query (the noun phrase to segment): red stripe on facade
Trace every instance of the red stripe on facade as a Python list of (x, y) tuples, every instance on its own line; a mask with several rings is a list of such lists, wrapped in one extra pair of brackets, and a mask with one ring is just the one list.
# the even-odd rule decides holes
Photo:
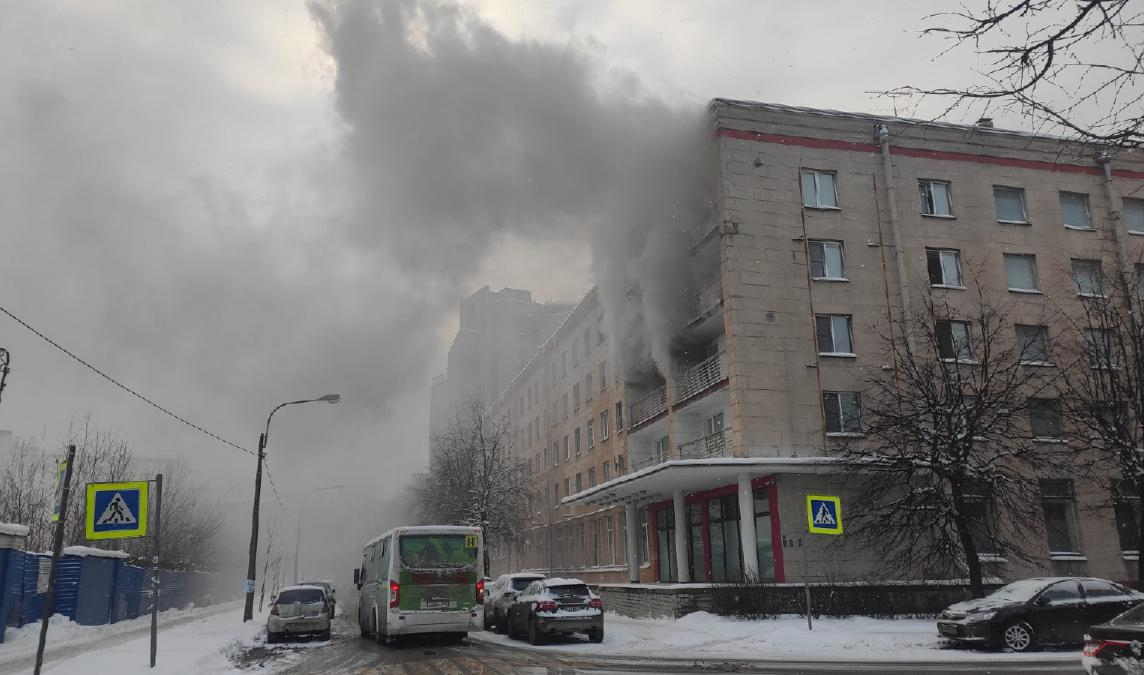
[[(1075, 173), (1100, 176), (1103, 172), (1101, 167), (1059, 163), (1043, 161), (955, 152), (930, 150), (899, 146), (891, 146), (891, 154), (904, 156), (937, 160), (963, 162), (1065, 173)], [(875, 144), (746, 131), (735, 129), (719, 128), (716, 136), (782, 145), (870, 153), (879, 152), (879, 147)], [(1144, 172), (1113, 168), (1112, 174), (1116, 177), (1144, 181)]]

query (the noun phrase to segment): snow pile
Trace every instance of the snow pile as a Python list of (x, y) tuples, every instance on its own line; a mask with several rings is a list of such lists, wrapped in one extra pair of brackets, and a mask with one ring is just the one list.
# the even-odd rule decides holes
[[(1071, 655), (1054, 652), (1027, 654), (989, 654), (967, 649), (950, 649), (937, 635), (934, 620), (852, 618), (815, 620), (813, 632), (808, 632), (805, 618), (791, 617), (750, 622), (696, 611), (679, 619), (635, 619), (611, 613), (605, 615), (605, 639), (602, 645), (591, 645), (592, 656), (715, 659), (779, 659), (797, 661), (817, 660), (868, 661), (928, 660), (939, 661), (978, 660), (985, 658), (1010, 658), (1059, 661)], [(581, 639), (539, 646), (534, 649), (585, 653), (585, 644)], [(486, 632), (474, 633), (469, 638), (506, 645), (529, 647), (527, 643)]]
[(81, 557), (99, 557), (126, 559), (130, 556), (125, 552), (121, 551), (101, 549), (83, 546), (69, 546), (62, 549), (62, 554)]
[(29, 529), (27, 526), (13, 523), (0, 523), (0, 535), (5, 535), (22, 537), (26, 537), (29, 533)]

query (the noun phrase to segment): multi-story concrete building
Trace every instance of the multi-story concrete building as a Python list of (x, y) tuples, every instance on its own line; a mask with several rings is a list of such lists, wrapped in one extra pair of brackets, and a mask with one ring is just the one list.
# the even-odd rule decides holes
[[(1144, 159), (1138, 153), (1096, 154), (1092, 148), (987, 126), (962, 126), (718, 99), (710, 107), (717, 147), (716, 216), (693, 242), (691, 265), (717, 265), (718, 285), (698, 294), (688, 321), (674, 328), (672, 367), (641, 381), (617, 382), (599, 324), (608, 325), (593, 292), (588, 295), (502, 394), (497, 410), (510, 419), (522, 456), (533, 461), (537, 510), (526, 546), (505, 565), (574, 572), (594, 581), (726, 581), (749, 575), (780, 581), (804, 577), (869, 578), (876, 563), (866, 546), (807, 535), (806, 494), (841, 494), (844, 508), (855, 473), (838, 459), (841, 439), (861, 433), (861, 374), (886, 366), (874, 327), (902, 314), (922, 292), (953, 298), (980, 284), (987, 298), (1013, 306), (1014, 340), (1020, 330), (1056, 330), (1038, 325), (1044, 308), (1082, 302), (1084, 279), (1098, 266), (1143, 259)], [(991, 560), (989, 572), (1008, 578), (1034, 572), (1081, 573), (1131, 581), (1139, 546), (1129, 527), (1118, 528), (1107, 480), (1086, 482), (1067, 475), (1055, 482), (1062, 490), (1043, 496), (1045, 529), (1055, 538), (1026, 561)], [(1120, 502), (1121, 519), (1139, 517), (1139, 504)]]
[(523, 365), (567, 315), (574, 305), (570, 303), (536, 303), (529, 291), (509, 288), (493, 291), (486, 285), (460, 303), (460, 326), (449, 352), (446, 372), (433, 378), (430, 396), (430, 431), (435, 434), (450, 422), (455, 406), (469, 400), (478, 400), (487, 406), (492, 404)]

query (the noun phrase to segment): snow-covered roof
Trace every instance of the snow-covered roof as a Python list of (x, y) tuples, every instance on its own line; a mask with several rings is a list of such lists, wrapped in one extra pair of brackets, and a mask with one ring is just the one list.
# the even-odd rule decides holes
[(4, 535), (24, 537), (28, 536), (29, 529), (27, 526), (13, 523), (0, 523), (0, 535)]
[(277, 590), (277, 594), (279, 595), (284, 592), (288, 591), (301, 590), (323, 590), (321, 586), (317, 586), (308, 584), (298, 584), (300, 585), (295, 585), (283, 587)]
[(546, 577), (545, 574), (537, 572), (519, 572), (517, 573), (508, 573), (501, 576), (507, 579), (529, 578), (538, 580)]
[(553, 577), (555, 578), (544, 579), (544, 587), (551, 587), (571, 585), (587, 585), (582, 580), (573, 578), (567, 578)]
[(97, 557), (125, 559), (130, 557), (127, 553), (122, 551), (107, 550), (83, 546), (71, 546), (63, 548), (62, 555), (69, 555), (81, 557)]
[(482, 535), (481, 527), (465, 526), (439, 525), (425, 525), (423, 526), (406, 526), (394, 528), (379, 535), (366, 543), (365, 547), (371, 546), (381, 540), (395, 534), (415, 534), (420, 535), (443, 534)]

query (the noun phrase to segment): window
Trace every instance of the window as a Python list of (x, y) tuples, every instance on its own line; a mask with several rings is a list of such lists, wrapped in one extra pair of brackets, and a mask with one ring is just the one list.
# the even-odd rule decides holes
[(1045, 517), (1045, 524), (1050, 554), (1077, 554), (1075, 512), (1072, 481), (1067, 479), (1040, 480), (1042, 510)]
[(577, 427), (574, 431), (574, 447), (576, 456), (582, 454), (582, 435), (581, 428)]
[(1140, 501), (1139, 492), (1131, 480), (1114, 480), (1113, 491), (1113, 502), (1120, 545), (1122, 551), (1139, 552), (1139, 533)]
[(638, 523), (639, 531), (637, 535), (637, 539), (639, 543), (638, 559), (639, 563), (650, 562), (649, 553), (649, 530), (648, 525), (649, 515), (649, 511), (648, 507), (639, 508), (638, 515)]
[(610, 431), (609, 426), (609, 412), (605, 410), (600, 413), (600, 422), (601, 440), (608, 440)]
[(606, 362), (601, 362), (599, 365), (599, 388), (601, 392), (605, 391), (607, 387), (607, 380), (606, 376), (607, 372), (607, 366)]
[(969, 524), (973, 540), (978, 556), (993, 556), (997, 554), (996, 540), (993, 534), (995, 518), (991, 493), (987, 485), (971, 481), (965, 488), (963, 500), (963, 513), (970, 520)]
[(1016, 324), (1017, 347), (1019, 351), (1019, 362), (1024, 365), (1052, 365), (1048, 343), (1048, 330), (1046, 326), (1034, 325), (1024, 325)]
[(1027, 403), (1033, 437), (1041, 439), (1058, 439), (1062, 437), (1061, 412), (1059, 401), (1055, 399), (1030, 398)]
[(562, 376), (566, 376), (568, 372), (568, 354), (565, 350), (562, 354)]
[(607, 516), (606, 519), (605, 560), (608, 565), (616, 565), (615, 548), (614, 544), (615, 538), (615, 530), (614, 526), (615, 518), (612, 516)]
[(826, 430), (828, 434), (852, 434), (861, 432), (860, 421), (860, 401), (858, 392), (824, 392), (823, 397), (823, 403), (826, 421)]
[(1035, 256), (1030, 254), (1003, 254), (1007, 279), (1007, 283), (1009, 291), (1032, 292), (1038, 292)]
[(585, 328), (583, 334), (584, 356), (588, 357), (590, 353), (590, 328)]
[(602, 471), (603, 481), (608, 482), (611, 478), (611, 469), (612, 463), (609, 461), (605, 461), (602, 465)]
[(952, 216), (952, 207), (950, 197), (950, 186), (949, 182), (921, 180), (919, 184), (920, 212), (925, 215), (936, 216)]
[(594, 567), (599, 565), (600, 539), (600, 526), (599, 521), (593, 520), (591, 524), (591, 530), (592, 546), (590, 564)]
[(592, 488), (596, 486), (596, 471), (595, 467), (590, 467), (588, 470), (588, 487)]
[(575, 476), (575, 484), (577, 494), (583, 490), (583, 477), (581, 472), (577, 472)]
[(1093, 229), (1089, 211), (1087, 194), (1067, 192), (1060, 192), (1059, 195), (1063, 226), (1069, 229), (1088, 230)]
[(553, 446), (552, 451), (552, 455), (553, 459), (552, 464), (555, 466), (559, 465), (559, 457), (560, 453), (559, 442), (558, 440)]
[(993, 186), (997, 221), (1004, 223), (1018, 223), (1023, 224), (1027, 223), (1024, 192), (1022, 188), (999, 186)]
[(593, 377), (592, 373), (588, 373), (585, 378), (585, 400), (589, 402), (592, 398), (594, 392), (593, 385)]
[(1115, 334), (1111, 329), (1084, 329), (1082, 333), (1090, 367), (1096, 369), (1107, 369), (1117, 367), (1119, 363), (1115, 347), (1116, 347)]
[(1076, 580), (1071, 580), (1059, 582), (1049, 587), (1042, 592), (1038, 599), (1044, 599), (1051, 605), (1068, 605), (1082, 602)]
[(590, 449), (595, 446), (594, 425), (594, 420), (589, 419), (586, 423), (587, 448)]
[(577, 411), (580, 409), (580, 383), (576, 383), (573, 388), (573, 409)]
[(572, 349), (572, 364), (573, 368), (578, 367), (579, 363), (579, 352), (580, 348), (579, 343), (579, 338), (575, 338)]
[(953, 320), (943, 320), (937, 322), (936, 331), (940, 359), (961, 362), (971, 362), (973, 357), (970, 339), (969, 322)]
[(962, 288), (962, 278), (960, 270), (960, 256), (959, 251), (950, 249), (926, 249), (928, 274), (931, 286)]
[(572, 493), (570, 489), (571, 486), (569, 478), (564, 478), (564, 491), (566, 497), (571, 495)]
[(824, 280), (845, 280), (844, 268), (843, 247), (842, 242), (828, 241), (809, 241), (811, 275), (813, 279)]
[(803, 200), (804, 206), (815, 208), (838, 208), (835, 173), (808, 169), (801, 170)]
[(1072, 259), (1071, 264), (1072, 273), (1075, 279), (1078, 295), (1084, 297), (1104, 297), (1102, 266), (1100, 260)]
[(570, 460), (571, 456), (570, 451), (570, 436), (566, 433), (563, 440), (563, 444), (564, 456), (566, 461)]
[(617, 434), (623, 430), (623, 405), (622, 401), (617, 401), (615, 405), (615, 421)]
[(663, 436), (656, 441), (655, 454), (657, 461), (667, 461), (670, 457), (670, 445), (668, 436)]
[(562, 401), (563, 416), (566, 420), (569, 415), (569, 406), (568, 393), (564, 392), (562, 395)]
[(596, 324), (597, 345), (603, 345), (605, 341), (605, 335), (602, 329), (602, 324), (604, 317), (602, 314), (597, 317)]
[(834, 355), (853, 355), (853, 351), (851, 327), (851, 317), (847, 315), (816, 315), (815, 319), (816, 325), (816, 335), (819, 354), (827, 356)]
[(619, 475), (623, 475), (626, 471), (626, 457), (623, 455), (618, 455), (615, 460), (616, 474)]
[(1122, 216), (1129, 232), (1135, 234), (1144, 234), (1144, 199), (1128, 198), (1124, 198)]

